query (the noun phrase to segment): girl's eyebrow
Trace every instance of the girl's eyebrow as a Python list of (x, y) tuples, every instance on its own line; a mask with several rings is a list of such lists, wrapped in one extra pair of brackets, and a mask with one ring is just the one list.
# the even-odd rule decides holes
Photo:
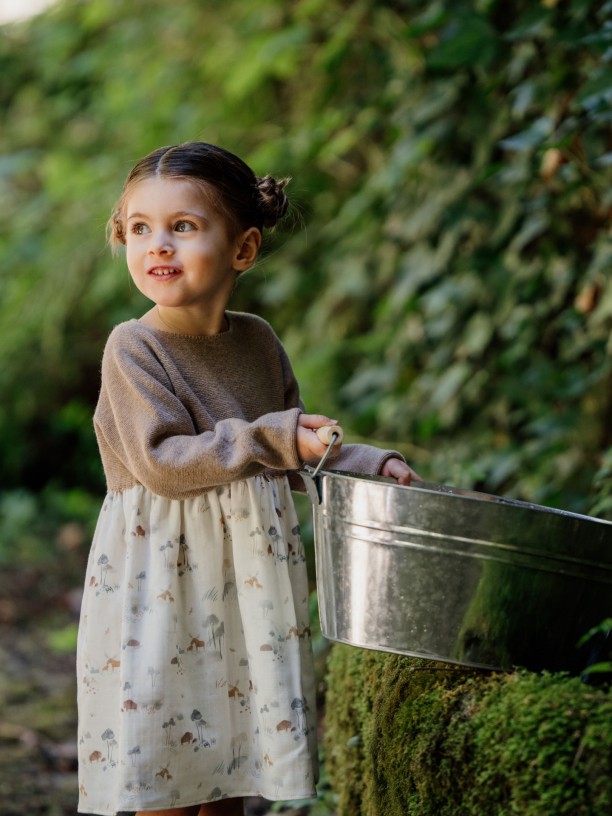
[[(203, 221), (207, 221), (208, 220), (203, 213), (194, 211), (188, 211), (180, 211), (170, 214), (170, 219), (177, 219), (185, 217), (197, 218)], [(131, 220), (135, 218), (146, 219), (152, 217), (143, 213), (137, 212), (128, 215), (127, 220)]]

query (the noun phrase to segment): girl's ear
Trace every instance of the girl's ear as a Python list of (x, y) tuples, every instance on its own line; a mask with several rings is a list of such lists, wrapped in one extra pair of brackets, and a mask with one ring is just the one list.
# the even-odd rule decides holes
[(262, 241), (262, 236), (260, 230), (255, 227), (251, 227), (239, 236), (237, 243), (237, 249), (234, 258), (234, 269), (238, 272), (243, 272), (250, 268), (256, 261)]

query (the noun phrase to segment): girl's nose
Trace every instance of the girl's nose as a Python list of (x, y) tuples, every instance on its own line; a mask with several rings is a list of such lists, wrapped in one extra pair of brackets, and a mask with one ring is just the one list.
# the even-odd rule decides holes
[(174, 253), (174, 247), (172, 241), (167, 233), (159, 233), (161, 234), (154, 235), (149, 247), (148, 253), (152, 255), (170, 255)]

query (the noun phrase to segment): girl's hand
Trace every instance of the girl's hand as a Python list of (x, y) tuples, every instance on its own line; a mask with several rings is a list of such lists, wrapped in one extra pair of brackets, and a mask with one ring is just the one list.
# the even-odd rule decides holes
[[(315, 415), (301, 414), (298, 419), (297, 436), (297, 450), (300, 460), (305, 463), (318, 462), (323, 456), (327, 450), (327, 446), (317, 438), (316, 431), (318, 428), (330, 425), (338, 425), (337, 421), (322, 415)], [(338, 442), (334, 447), (334, 453), (338, 451), (341, 445)]]
[(422, 481), (420, 476), (401, 460), (396, 457), (392, 457), (384, 462), (380, 475), (393, 478), (401, 485), (408, 485), (413, 481)]

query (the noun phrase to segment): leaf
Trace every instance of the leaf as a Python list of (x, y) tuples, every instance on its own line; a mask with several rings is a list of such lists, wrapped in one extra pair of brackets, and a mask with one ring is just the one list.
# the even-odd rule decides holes
[(602, 66), (599, 69), (594, 71), (592, 75), (582, 87), (575, 100), (587, 111), (592, 112), (601, 106), (603, 109), (608, 110), (612, 104), (612, 66)]
[(438, 44), (431, 49), (427, 55), (427, 65), (434, 70), (450, 70), (462, 67), (477, 66), (486, 68), (493, 60), (497, 51), (497, 38), (493, 30), (485, 18), (479, 15), (464, 12), (452, 16), (450, 21), (440, 32)]
[(522, 151), (530, 150), (544, 143), (552, 134), (554, 127), (553, 119), (547, 116), (543, 116), (534, 121), (529, 128), (514, 135), (503, 139), (499, 142), (500, 146), (507, 150)]
[(71, 653), (76, 650), (78, 629), (77, 624), (71, 624), (61, 629), (55, 630), (49, 633), (47, 639), (49, 645), (52, 650), (59, 653)]
[(582, 676), (588, 675), (596, 673), (612, 673), (612, 661), (606, 661), (589, 665), (582, 673)]
[(438, 408), (444, 405), (456, 396), (458, 391), (468, 378), (471, 372), (471, 368), (467, 363), (460, 362), (453, 365), (440, 375), (435, 388), (431, 396), (431, 407)]
[(593, 627), (582, 636), (578, 642), (577, 646), (579, 647), (584, 645), (594, 637), (599, 634), (603, 634), (607, 637), (612, 631), (612, 618), (606, 618), (599, 624)]

